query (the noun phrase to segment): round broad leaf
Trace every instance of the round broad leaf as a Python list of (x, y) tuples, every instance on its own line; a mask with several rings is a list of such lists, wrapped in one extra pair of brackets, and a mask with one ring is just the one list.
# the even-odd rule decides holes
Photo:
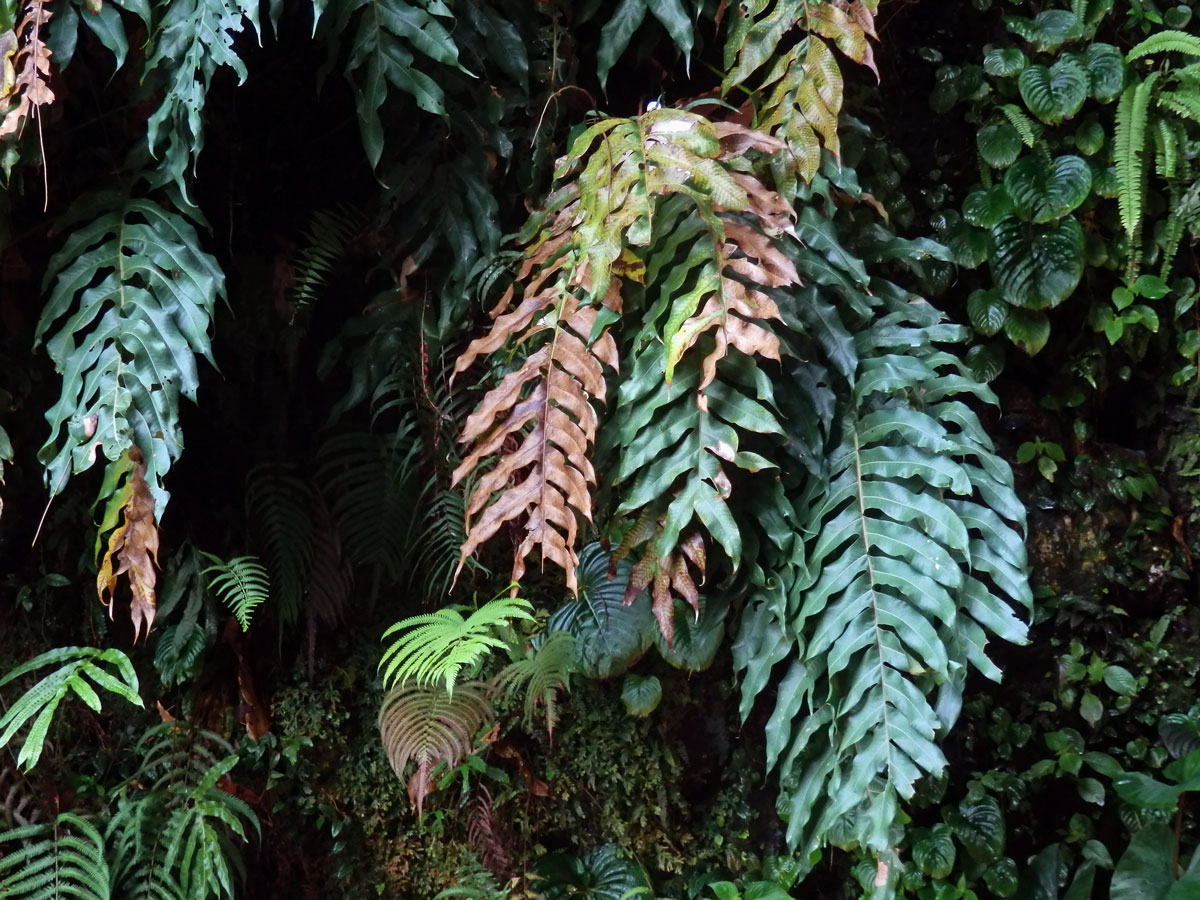
[(1030, 66), (1021, 72), (1018, 82), (1020, 93), (1027, 107), (1038, 119), (1050, 124), (1057, 124), (1078, 112), (1087, 97), (1090, 83), (1087, 71), (1079, 61), (1072, 57), (1064, 57), (1049, 68), (1040, 65)]
[(1072, 155), (1061, 156), (1051, 162), (1030, 154), (1014, 164), (1005, 175), (1004, 184), (1013, 201), (1015, 211), (1018, 216), (1039, 223), (1050, 222), (1061, 218), (1077, 208), (1087, 197), (1091, 190), (1092, 176), (1090, 167), (1083, 158)]
[(1013, 209), (1012, 199), (1003, 185), (993, 185), (990, 189), (971, 192), (963, 203), (963, 216), (971, 224), (984, 229), (990, 229), (1002, 218), (1012, 213)]
[(1005, 323), (1005, 335), (1032, 357), (1042, 350), (1050, 337), (1050, 323), (1045, 313), (1039, 310), (1030, 310), (1013, 306)]
[(1018, 870), (1014, 859), (1003, 857), (991, 864), (983, 873), (984, 882), (992, 893), (1003, 898), (1011, 896), (1016, 892), (1019, 882)]
[(1181, 30), (1187, 26), (1192, 17), (1192, 8), (1186, 4), (1182, 3), (1169, 9), (1163, 14), (1164, 22), (1169, 28)]
[(1073, 292), (1082, 276), (1084, 265), (1084, 236), (1080, 223), (1071, 216), (1051, 226), (1037, 225), (1021, 221), (1013, 215), (999, 221), (991, 230), (995, 250), (992, 259), (993, 275), (1005, 299), (1012, 305), (1029, 309), (1043, 309), (1057, 306)]
[(698, 671), (708, 668), (713, 662), (725, 634), (725, 620), (728, 613), (728, 604), (701, 596), (699, 602), (699, 614), (698, 619), (689, 605), (680, 600), (675, 600), (673, 647), (668, 645), (658, 628), (654, 628), (653, 639), (663, 658), (673, 667), (690, 671)]
[(1080, 152), (1087, 156), (1097, 153), (1103, 146), (1106, 135), (1104, 129), (1095, 118), (1090, 117), (1079, 125), (1074, 136), (1075, 145)]
[(604, 844), (577, 856), (563, 851), (547, 854), (537, 861), (534, 868), (543, 878), (538, 885), (539, 894), (546, 900), (565, 900), (572, 897), (581, 900), (622, 900), (629, 892), (648, 887), (647, 880), (639, 865), (626, 857), (616, 844)]
[(995, 289), (986, 290), (978, 289), (968, 296), (967, 307), (968, 317), (976, 331), (986, 336), (996, 335), (1003, 327), (1010, 307)]
[(975, 268), (987, 261), (991, 252), (991, 240), (990, 233), (982, 229), (973, 227), (964, 221), (960, 222), (945, 230), (940, 238), (950, 250), (955, 264), (968, 268)]
[(1158, 729), (1161, 740), (1173, 757), (1179, 758), (1200, 748), (1200, 705), (1187, 714), (1172, 714), (1164, 716), (1159, 723)]
[(1019, 74), (1028, 64), (1027, 56), (1019, 49), (1014, 47), (993, 49), (985, 56), (984, 69), (987, 74), (997, 77), (1006, 77)]
[(994, 344), (973, 346), (966, 354), (965, 361), (977, 380), (987, 383), (997, 377), (1003, 370), (1005, 362), (1005, 356), (1003, 348)]
[(1066, 42), (1081, 38), (1084, 33), (1083, 23), (1073, 12), (1066, 10), (1050, 10), (1039, 13), (1033, 20), (1022, 17), (1005, 17), (1005, 23), (1010, 31), (1024, 38), (1035, 46), (1038, 51), (1044, 52), (1053, 51)]
[(1120, 51), (1110, 44), (1097, 42), (1090, 45), (1084, 55), (1084, 62), (1089, 76), (1090, 92), (1095, 99), (1102, 103), (1110, 102), (1119, 96), (1124, 88), (1125, 74), (1125, 61)]
[[(1132, 837), (1128, 847), (1119, 860), (1113, 874), (1110, 890), (1110, 900), (1150, 900), (1154, 898), (1165, 898), (1176, 880), (1174, 871), (1176, 839), (1168, 825), (1154, 822), (1145, 826)], [(1194, 894), (1179, 894), (1180, 899)]]
[(953, 837), (950, 827), (944, 824), (937, 824), (927, 836), (915, 842), (912, 848), (913, 859), (920, 871), (927, 876), (934, 879), (944, 879), (949, 875), (954, 865), (956, 853)]
[(1123, 696), (1131, 696), (1137, 691), (1136, 678), (1125, 668), (1118, 665), (1109, 665), (1105, 667), (1103, 678), (1105, 684), (1116, 693)]
[(646, 676), (634, 674), (627, 674), (623, 680), (621, 698), (628, 713), (633, 716), (641, 718), (649, 716), (661, 701), (662, 693), (661, 683), (657, 677), (653, 675)]
[(979, 131), (977, 137), (978, 150), (985, 162), (996, 168), (1005, 168), (1012, 164), (1020, 154), (1023, 144), (1019, 134), (1010, 123), (987, 125)]
[(1120, 798), (1130, 804), (1141, 809), (1171, 811), (1175, 809), (1181, 792), (1180, 787), (1160, 782), (1143, 773), (1124, 773), (1113, 780), (1113, 787)]
[(579, 598), (568, 602), (555, 611), (547, 624), (547, 631), (568, 630), (576, 637), (575, 661), (582, 675), (591, 678), (605, 678), (624, 673), (651, 645), (651, 634), (657, 632), (651, 612), (649, 598), (643, 591), (630, 606), (623, 605), (624, 596), (632, 566), (623, 559), (613, 578), (608, 578), (609, 554), (596, 542), (581, 550), (578, 570)]
[(989, 863), (999, 858), (1004, 848), (1006, 827), (1003, 814), (996, 800), (990, 796), (984, 795), (975, 802), (968, 798), (960, 803), (958, 809), (949, 811), (945, 818), (954, 834), (973, 858), (981, 862)]

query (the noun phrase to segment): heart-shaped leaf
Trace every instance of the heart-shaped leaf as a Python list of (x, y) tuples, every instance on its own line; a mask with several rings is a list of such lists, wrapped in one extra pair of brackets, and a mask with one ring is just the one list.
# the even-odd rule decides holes
[(1043, 311), (1012, 307), (1005, 322), (1005, 330), (1006, 336), (1029, 355), (1036, 355), (1047, 344), (1050, 333), (1050, 322)]
[(1120, 51), (1113, 45), (1098, 42), (1090, 45), (1084, 55), (1084, 62), (1089, 76), (1090, 90), (1093, 97), (1101, 103), (1108, 103), (1119, 96), (1124, 87), (1125, 61)]
[(1081, 38), (1084, 33), (1083, 24), (1075, 13), (1067, 10), (1049, 10), (1040, 13), (1032, 19), (1021, 17), (1005, 17), (1005, 23), (1009, 30), (1033, 44), (1037, 50), (1042, 52), (1053, 51), (1066, 42)]
[(992, 290), (976, 290), (968, 297), (967, 306), (968, 317), (976, 331), (987, 336), (997, 334), (1003, 326), (1010, 308), (998, 291)]
[(956, 856), (955, 845), (950, 827), (944, 824), (936, 824), (928, 835), (914, 843), (912, 849), (913, 860), (922, 873), (933, 879), (945, 879), (953, 868)]
[(659, 679), (653, 675), (647, 675), (627, 674), (623, 680), (621, 698), (628, 713), (636, 717), (647, 717), (658, 706), (662, 696), (662, 688)]
[(993, 344), (973, 346), (967, 353), (964, 360), (977, 379), (983, 382), (990, 382), (1002, 372), (1005, 364), (1005, 356), (1003, 347)]
[(964, 221), (960, 221), (942, 233), (941, 238), (951, 252), (955, 263), (960, 266), (974, 268), (983, 264), (989, 258), (991, 250), (991, 238), (987, 231), (973, 227)]
[(1078, 150), (1085, 155), (1090, 156), (1098, 152), (1102, 148), (1106, 134), (1104, 129), (1095, 118), (1088, 118), (1079, 125), (1074, 137), (1074, 142)]
[(1014, 47), (993, 49), (985, 56), (984, 69), (987, 74), (997, 77), (1006, 77), (1018, 74), (1029, 64), (1026, 55), (1019, 49)]
[(1011, 197), (1003, 185), (994, 185), (986, 191), (976, 191), (967, 196), (963, 205), (963, 216), (971, 224), (984, 229), (990, 229), (1003, 218), (1013, 213), (1013, 205)]
[(1019, 157), (1023, 145), (1019, 134), (1013, 126), (1007, 123), (987, 125), (979, 131), (977, 137), (978, 150), (985, 162), (996, 168), (1007, 168)]
[(1075, 57), (1064, 57), (1049, 68), (1039, 65), (1031, 66), (1022, 71), (1018, 80), (1018, 86), (1023, 100), (1030, 111), (1041, 121), (1051, 124), (1057, 124), (1077, 113), (1087, 98), (1090, 84), (1088, 72)]
[(991, 229), (995, 250), (992, 260), (993, 276), (1005, 299), (1015, 306), (1031, 309), (1043, 309), (1056, 306), (1070, 295), (1078, 284), (1084, 269), (1084, 234), (1078, 221), (1071, 216), (1049, 227), (1027, 223), (1014, 216), (1007, 216)]
[(1091, 169), (1083, 158), (1072, 155), (1060, 156), (1052, 162), (1043, 159), (1039, 156), (1030, 155), (1015, 163), (1007, 172), (1004, 181), (1005, 187), (1012, 198), (1016, 215), (1037, 223), (1045, 223), (1059, 219), (1076, 209), (1088, 196), (1092, 183)]

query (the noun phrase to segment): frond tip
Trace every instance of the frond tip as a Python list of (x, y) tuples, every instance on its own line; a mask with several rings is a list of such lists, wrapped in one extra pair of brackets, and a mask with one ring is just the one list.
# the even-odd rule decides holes
[(251, 556), (237, 557), (226, 562), (214, 555), (202, 552), (203, 556), (213, 563), (202, 574), (215, 573), (208, 584), (229, 607), (244, 631), (248, 631), (255, 609), (269, 598), (270, 586), (267, 571), (257, 557)]

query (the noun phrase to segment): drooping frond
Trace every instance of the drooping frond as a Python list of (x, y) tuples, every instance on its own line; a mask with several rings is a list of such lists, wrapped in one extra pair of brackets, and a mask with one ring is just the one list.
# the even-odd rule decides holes
[[(0, 677), (0, 687), (38, 669), (52, 665), (61, 664), (10, 704), (0, 720), (0, 748), (6, 746), (21, 728), (32, 722), (18, 756), (18, 765), (30, 770), (37, 764), (59, 703), (72, 692), (97, 713), (101, 710), (100, 697), (92, 683), (140, 707), (142, 703), (137, 676), (127, 656), (119, 650), (84, 647), (62, 647), (44, 653), (12, 669)], [(106, 664), (112, 669), (103, 668), (100, 664)]]
[[(416, 543), (416, 553), (410, 567), (413, 581), (419, 579), (425, 599), (430, 601), (448, 596), (455, 581), (455, 570), (460, 558), (460, 549), (466, 539), (465, 527), (465, 502), (462, 494), (454, 490), (438, 489), (432, 484), (429, 489), (433, 499), (421, 504), (424, 510), (420, 535)], [(464, 562), (468, 570), (485, 576), (491, 573), (472, 556)]]
[(302, 235), (304, 243), (293, 263), (294, 274), (291, 291), (292, 317), (299, 316), (315, 304), (331, 273), (362, 226), (362, 216), (358, 211), (347, 205), (331, 210), (320, 210), (311, 216)]
[(404, 619), (391, 627), (383, 635), (384, 640), (397, 632), (401, 635), (385, 650), (380, 663), (385, 685), (400, 685), (410, 681), (417, 686), (433, 685), (440, 681), (446, 693), (453, 693), (457, 678), (464, 667), (474, 668), (493, 649), (503, 648), (506, 644), (494, 631), (499, 627), (508, 626), (514, 621), (533, 621), (532, 606), (524, 599), (502, 596), (485, 603), (465, 618), (453, 607)]
[(506, 879), (513, 870), (505, 824), (497, 813), (491, 793), (484, 783), (477, 782), (474, 787), (474, 795), (468, 812), (467, 831), (467, 843), (485, 869), (497, 878)]
[(203, 574), (210, 576), (209, 586), (230, 609), (244, 631), (248, 630), (256, 608), (270, 598), (270, 581), (267, 571), (258, 558), (253, 556), (241, 556), (225, 561), (212, 554), (202, 553), (212, 564), (203, 570)]
[(306, 606), (308, 615), (329, 626), (337, 626), (345, 621), (349, 599), (353, 586), (353, 575), (343, 555), (341, 544), (330, 513), (323, 497), (317, 494), (314, 515), (314, 559), (306, 590)]
[(53, 14), (44, 0), (30, 0), (15, 7), (20, 17), (14, 28), (0, 36), (0, 45), (5, 61), (5, 77), (0, 88), (0, 110), (4, 111), (0, 123), (0, 138), (20, 134), (29, 118), (37, 115), (38, 109), (53, 102), (55, 98), (49, 84), (51, 65), (51, 53), (46, 44), (47, 27)]
[(1145, 195), (1147, 128), (1151, 96), (1161, 73), (1151, 72), (1142, 82), (1129, 85), (1121, 95), (1116, 116), (1113, 155), (1118, 181), (1118, 201), (1122, 225), (1136, 247), (1139, 240)]
[(158, 505), (146, 480), (147, 464), (138, 445), (133, 445), (106, 467), (101, 497), (107, 497), (103, 517), (96, 536), (96, 551), (98, 559), (97, 590), (100, 601), (108, 610), (110, 618), (114, 615), (116, 588), (121, 575), (127, 576), (131, 594), (130, 615), (136, 639), (149, 635), (157, 610), (157, 573), (159, 538), (156, 521)]
[(155, 516), (160, 519), (169, 497), (162, 479), (184, 448), (179, 423), (179, 395), (194, 401), (199, 383), (197, 356), (211, 361), (209, 327), (217, 298), (224, 296), (224, 276), (213, 258), (201, 250), (198, 234), (188, 220), (150, 201), (108, 191), (74, 204), (67, 224), (87, 223), (73, 231), (49, 263), (45, 283), (54, 285), (37, 326), (34, 345), (40, 345), (52, 327), (62, 320), (61, 328), (46, 341), (46, 349), (63, 379), (61, 398), (46, 414), (52, 435), (39, 452), (51, 490), (60, 492), (68, 474), (88, 469), (100, 452), (114, 461), (136, 444), (145, 458), (148, 485), (155, 500)]
[(437, 764), (442, 761), (453, 768), (472, 751), (476, 734), (493, 716), (486, 698), (486, 686), (477, 682), (459, 683), (451, 696), (440, 686), (423, 687), (413, 684), (401, 684), (391, 689), (384, 699), (378, 718), (383, 747), (393, 770), (401, 779), (409, 762), (416, 762), (417, 769), (408, 782), (409, 799), (421, 815), (424, 799), (432, 788), (430, 776)]
[(453, 885), (435, 894), (433, 900), (451, 900), (456, 897), (462, 900), (508, 900), (512, 892), (506, 888), (501, 888), (497, 882), (495, 874), (473, 853), (468, 851), (463, 853), (463, 859), (453, 873)]
[(1200, 37), (1182, 31), (1171, 29), (1166, 29), (1152, 34), (1129, 50), (1125, 57), (1131, 61), (1156, 53), (1175, 52), (1195, 57), (1200, 57)]
[(50, 898), (71, 897), (77, 900), (110, 900), (110, 874), (105, 855), (105, 841), (93, 824), (76, 814), (64, 813), (58, 816), (54, 824), (33, 825), (0, 832), (0, 896), (10, 900), (46, 900)]
[(281, 465), (265, 464), (252, 469), (246, 479), (245, 507), (250, 528), (262, 552), (270, 578), (271, 591), (284, 624), (292, 624), (299, 618), (315, 553), (313, 522), (314, 492), (311, 485)]
[(575, 638), (568, 630), (550, 632), (536, 645), (529, 648), (524, 657), (509, 664), (497, 674), (492, 683), (495, 691), (503, 691), (508, 699), (518, 692), (524, 692), (524, 721), (527, 728), (533, 728), (539, 706), (544, 710), (547, 732), (552, 738), (557, 719), (557, 699), (559, 690), (569, 690), (570, 675), (574, 669)]

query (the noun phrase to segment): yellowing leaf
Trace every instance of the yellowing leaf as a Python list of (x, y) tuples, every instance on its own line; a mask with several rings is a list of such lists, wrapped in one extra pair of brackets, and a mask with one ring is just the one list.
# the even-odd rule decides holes
[(123, 515), (123, 521), (110, 535), (97, 578), (97, 588), (100, 601), (107, 607), (111, 619), (116, 588), (121, 575), (127, 575), (131, 592), (131, 617), (136, 639), (149, 633), (155, 615), (156, 597), (155, 593), (157, 557), (159, 538), (154, 516), (155, 501), (145, 480), (146, 466), (140, 450), (134, 445), (124, 455), (123, 460), (133, 464), (129, 480), (111, 499), (106, 516), (115, 520), (117, 514)]

